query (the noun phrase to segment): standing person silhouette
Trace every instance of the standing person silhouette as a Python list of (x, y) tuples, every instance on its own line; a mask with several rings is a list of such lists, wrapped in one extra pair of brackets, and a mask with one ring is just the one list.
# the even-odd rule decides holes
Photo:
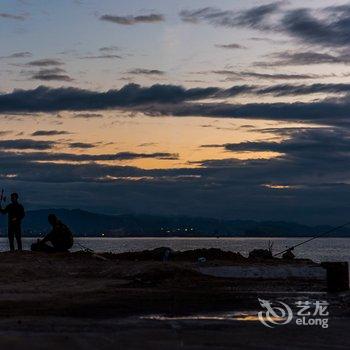
[(4, 208), (0, 207), (0, 212), (3, 214), (8, 214), (8, 234), (10, 249), (12, 252), (15, 250), (14, 243), (14, 238), (16, 238), (18, 250), (22, 252), (21, 229), (21, 222), (25, 215), (24, 209), (22, 205), (18, 201), (19, 197), (17, 193), (11, 193), (11, 203)]

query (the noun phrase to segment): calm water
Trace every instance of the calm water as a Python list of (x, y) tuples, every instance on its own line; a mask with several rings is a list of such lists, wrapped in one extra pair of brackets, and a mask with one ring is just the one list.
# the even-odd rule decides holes
[[(305, 238), (204, 238), (77, 238), (76, 241), (85, 246), (98, 252), (110, 251), (115, 252), (137, 251), (164, 246), (169, 247), (175, 250), (184, 250), (202, 248), (219, 248), (236, 252), (246, 255), (254, 248), (260, 248), (267, 249), (269, 241), (273, 242), (273, 250), (275, 254), (289, 246), (302, 242)], [(315, 261), (350, 261), (350, 238), (321, 238), (306, 244), (296, 249), (296, 256), (302, 258), (309, 258)], [(8, 243), (6, 238), (0, 238), (0, 251), (4, 251), (8, 249)], [(24, 238), (24, 249), (29, 249), (30, 245), (35, 239), (30, 238)], [(72, 250), (82, 250), (79, 245), (75, 244)]]

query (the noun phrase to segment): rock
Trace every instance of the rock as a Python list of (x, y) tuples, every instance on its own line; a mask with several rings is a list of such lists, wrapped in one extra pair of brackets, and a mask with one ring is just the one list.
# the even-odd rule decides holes
[(272, 252), (266, 249), (255, 249), (249, 253), (249, 258), (252, 259), (273, 259)]

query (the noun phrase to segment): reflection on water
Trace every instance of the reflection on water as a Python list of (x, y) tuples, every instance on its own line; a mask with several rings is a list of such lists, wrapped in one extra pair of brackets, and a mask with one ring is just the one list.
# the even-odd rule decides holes
[[(229, 321), (252, 322), (261, 322), (258, 315), (258, 311), (237, 311), (235, 312), (230, 312), (210, 314), (203, 314), (180, 316), (153, 315), (143, 316), (139, 318), (145, 320), (164, 321)], [(272, 320), (278, 322), (282, 322), (286, 320), (286, 318), (278, 317), (273, 317), (269, 316), (269, 321)]]

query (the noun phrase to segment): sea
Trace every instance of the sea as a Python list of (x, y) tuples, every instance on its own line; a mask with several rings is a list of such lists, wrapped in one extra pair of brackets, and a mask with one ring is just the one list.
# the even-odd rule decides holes
[[(149, 237), (145, 238), (132, 237), (134, 238), (117, 238), (97, 237), (95, 238), (76, 238), (72, 251), (77, 251), (86, 248), (92, 249), (96, 252), (111, 252), (116, 253), (132, 251), (139, 251), (161, 247), (168, 247), (172, 249), (180, 251), (203, 248), (217, 248), (228, 251), (239, 252), (244, 256), (248, 256), (249, 252), (254, 249), (267, 249), (271, 243), (274, 254), (304, 241), (310, 238), (305, 237), (291, 238), (243, 238), (239, 237), (229, 238), (199, 238), (195, 237), (179, 238), (175, 237), (169, 238)], [(319, 238), (303, 245), (295, 249), (294, 253), (297, 258), (307, 258), (317, 262), (334, 261), (346, 261), (350, 262), (350, 238)], [(7, 238), (0, 238), (0, 251), (4, 251), (8, 250), (8, 243)], [(33, 238), (23, 238), (23, 243), (24, 249), (30, 249), (30, 244), (36, 240)]]

